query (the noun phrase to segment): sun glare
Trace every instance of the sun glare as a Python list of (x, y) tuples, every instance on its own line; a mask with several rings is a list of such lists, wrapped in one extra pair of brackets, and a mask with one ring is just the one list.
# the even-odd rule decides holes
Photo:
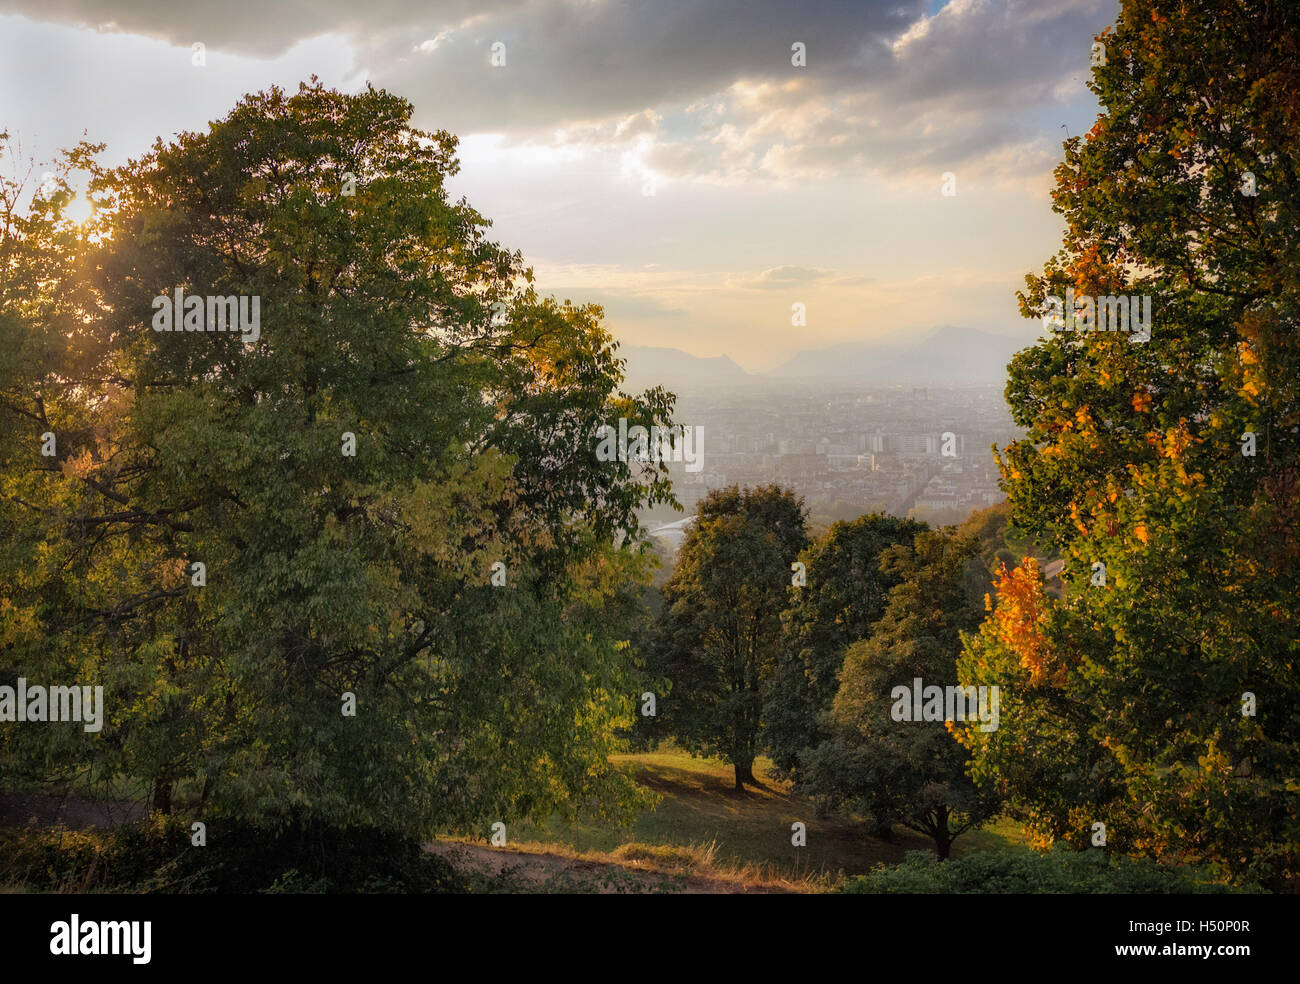
[(62, 215), (78, 225), (84, 224), (91, 216), (94, 206), (84, 195), (79, 195), (68, 203), (62, 211)]

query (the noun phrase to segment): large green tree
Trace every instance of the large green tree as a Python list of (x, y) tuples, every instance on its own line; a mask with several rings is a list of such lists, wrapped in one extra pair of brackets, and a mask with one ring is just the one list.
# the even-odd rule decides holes
[[(896, 580), (884, 615), (872, 628), (870, 636), (848, 647), (832, 709), (823, 725), (830, 737), (803, 754), (801, 786), (828, 806), (870, 814), (881, 828), (897, 823), (931, 837), (940, 858), (947, 858), (956, 837), (989, 818), (997, 808), (997, 796), (991, 789), (978, 787), (966, 772), (969, 754), (949, 732), (943, 720), (916, 720), (908, 697), (906, 719), (899, 718), (896, 687), (911, 689), (919, 677), (923, 688), (947, 688), (965, 684), (955, 665), (962, 648), (962, 635), (979, 625), (983, 609), (979, 539), (947, 529), (918, 532), (913, 542), (886, 550), (881, 568)], [(985, 710), (996, 706), (986, 693)], [(978, 704), (960, 713), (980, 712)]]
[(1087, 845), (1105, 824), (1107, 846), (1165, 857), (1216, 861), (1235, 873), (1281, 884), (1296, 877), (1300, 839), (1300, 680), (1295, 673), (1300, 651), (1300, 332), (1300, 183), (1295, 166), (1300, 128), (1300, 7), (1271, 0), (1125, 0), (1090, 83), (1103, 111), (1087, 135), (1067, 141), (1053, 199), (1068, 225), (1064, 247), (1020, 297), (1025, 315), (1037, 318), (1071, 287), (1083, 296), (1150, 296), (1153, 322), (1148, 341), (1121, 333), (1053, 330), (1011, 364), (1007, 400), (1027, 436), (1006, 448), (1000, 464), (1017, 525), (1059, 549), (1066, 560), (1067, 598), (1044, 597), (1032, 567), (1007, 574), (994, 612), (963, 662), (968, 675), (1004, 685), (1011, 698), (998, 733), (966, 732), (978, 776), (1001, 786), (1041, 838)]
[[(662, 465), (597, 460), (595, 429), (622, 416), (643, 425), (668, 423), (673, 399), (660, 390), (629, 397), (599, 309), (539, 298), (521, 258), (487, 238), (487, 221), (445, 187), (457, 168), (454, 136), (412, 128), (410, 103), (373, 87), (351, 96), (315, 84), (251, 95), (203, 133), (187, 133), (113, 172), (79, 158), (101, 211), (80, 229), (58, 217), (59, 202), (39, 197), (28, 217), (6, 202), (0, 442), (3, 521), (1, 677), (104, 685), (107, 723), (94, 737), (66, 728), (5, 728), (0, 757), (31, 778), (143, 776), (164, 811), (183, 785), (196, 791), (204, 810), (267, 818), (304, 810), (328, 822), (377, 824), (414, 833), (588, 807), (624, 817), (636, 798), (631, 781), (607, 763), (634, 700), (626, 628), (648, 574), (633, 510), (671, 497)], [(260, 334), (152, 331), (155, 296), (187, 295), (259, 298)], [(41, 455), (43, 432), (57, 436), (57, 455)]]
[(871, 625), (883, 616), (890, 590), (898, 583), (893, 574), (880, 568), (880, 555), (891, 546), (909, 543), (926, 524), (874, 512), (851, 521), (836, 522), (801, 554), (798, 560), (805, 565), (806, 584), (792, 595), (793, 601), (783, 616), (785, 639), (783, 655), (775, 673), (764, 713), (766, 745), (777, 768), (797, 778), (800, 754), (828, 737), (820, 726), (821, 716), (830, 709), (839, 685), (840, 671), (848, 645), (869, 637)]
[(721, 756), (734, 765), (736, 790), (756, 781), (751, 768), (762, 746), (762, 714), (777, 669), (782, 646), (781, 615), (791, 592), (791, 565), (806, 545), (803, 504), (791, 491), (773, 486), (712, 490), (699, 506), (697, 516), (680, 549), (676, 568), (663, 589), (665, 608), (656, 653), (656, 669), (672, 682), (668, 699), (662, 702), (664, 725), (683, 745), (700, 754)]

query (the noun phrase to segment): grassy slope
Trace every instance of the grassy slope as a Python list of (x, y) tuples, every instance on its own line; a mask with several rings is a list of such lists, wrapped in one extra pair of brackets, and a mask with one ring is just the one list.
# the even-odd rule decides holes
[[(787, 787), (768, 776), (769, 761), (759, 759), (754, 771), (767, 788), (735, 794), (731, 766), (670, 750), (620, 757), (616, 760), (632, 766), (638, 781), (662, 797), (656, 807), (644, 811), (629, 829), (585, 822), (568, 823), (554, 820), (539, 826), (518, 823), (509, 831), (512, 848), (541, 851), (552, 845), (567, 853), (613, 852), (623, 844), (698, 846), (716, 843), (715, 862), (722, 868), (756, 868), (771, 875), (797, 880), (815, 874), (861, 874), (876, 864), (900, 862), (905, 851), (931, 848), (931, 841), (909, 831), (897, 829), (892, 844), (870, 836), (868, 825), (843, 817), (818, 818), (809, 799), (790, 794)], [(1000, 824), (959, 838), (954, 849), (956, 854), (1020, 842), (1019, 831), (1013, 824)], [(807, 847), (791, 846), (791, 823), (797, 820), (807, 824)]]
[[(891, 843), (872, 837), (866, 824), (844, 817), (818, 818), (811, 803), (771, 777), (767, 759), (756, 761), (755, 772), (766, 787), (735, 794), (731, 766), (670, 749), (616, 758), (661, 799), (626, 829), (593, 822), (567, 823), (555, 820), (539, 826), (518, 823), (509, 828), (509, 845), (504, 851), (445, 838), (432, 847), (458, 866), (486, 878), (482, 891), (814, 891), (828, 887), (838, 874), (862, 874), (878, 863), (898, 863), (906, 851), (931, 849), (929, 840), (900, 828)], [(1016, 825), (1004, 822), (958, 838), (955, 854), (1024, 843)], [(807, 824), (807, 847), (795, 849), (789, 841), (794, 820)], [(504, 879), (496, 874), (502, 869), (515, 872)]]

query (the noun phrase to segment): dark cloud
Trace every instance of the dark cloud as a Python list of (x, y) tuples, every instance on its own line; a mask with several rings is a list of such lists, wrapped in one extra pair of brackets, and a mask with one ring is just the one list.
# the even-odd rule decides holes
[[(792, 72), (791, 43), (807, 44), (809, 73), (828, 72), (833, 65), (854, 62), (903, 33), (920, 15), (922, 0), (825, 0), (815, 3), (792, 3), (787, 0), (457, 0), (318, 0), (290, 4), (231, 0), (216, 5), (145, 0), (0, 0), (0, 10), (40, 20), (140, 34), (187, 46), (199, 40), (212, 49), (267, 56), (283, 52), (299, 41), (327, 33), (346, 35), (359, 49), (359, 58), (376, 80), (423, 103), (434, 96), (450, 124), (477, 129), (488, 119), (500, 130), (621, 113), (718, 91), (736, 79)], [(507, 67), (494, 69), (489, 64), (490, 45), (505, 43)]]
[(436, 12), (430, 12), (431, 4), (408, 0), (299, 0), (292, 2), (268, 2), (264, 0), (223, 0), (211, 3), (159, 0), (0, 0), (0, 13), (13, 13), (37, 20), (133, 34), (159, 39), (186, 47), (201, 40), (208, 48), (264, 57), (279, 55), (300, 41), (328, 33), (340, 33), (362, 41), (423, 21), (434, 24), (454, 24), (477, 14), (494, 14), (526, 6), (518, 0), (439, 0)]
[[(416, 48), (435, 34), (411, 28), (401, 35), (389, 31), (359, 57), (376, 79), (416, 100), (452, 128), (503, 131), (539, 130), (569, 121), (602, 119), (664, 106), (685, 105), (725, 90), (738, 80), (834, 75), (835, 67), (864, 62), (871, 51), (881, 52), (919, 16), (920, 0), (891, 3), (833, 2), (794, 5), (786, 0), (681, 0), (582, 2), (549, 0), (515, 11), (479, 18), (444, 35), (429, 51)], [(791, 66), (791, 45), (796, 41), (807, 45), (808, 68)], [(505, 44), (505, 67), (492, 68), (490, 54), (493, 42)]]
[[(1028, 147), (1041, 136), (1033, 112), (1059, 102), (1062, 82), (1086, 75), (1091, 37), (1113, 18), (1116, 0), (954, 0), (930, 17), (922, 0), (456, 0), (313, 0), (294, 3), (236, 0), (214, 5), (145, 0), (0, 0), (0, 10), (36, 19), (146, 35), (186, 46), (201, 40), (211, 49), (271, 56), (322, 33), (346, 37), (368, 79), (413, 100), (420, 125), (459, 133), (498, 132), (520, 141), (613, 145), (644, 141), (644, 166), (664, 176), (737, 180), (826, 176), (864, 170), (954, 169), (981, 160), (1023, 160), (1037, 156)], [(806, 44), (807, 68), (790, 65), (793, 42)], [(491, 65), (492, 45), (504, 44), (505, 66)]]

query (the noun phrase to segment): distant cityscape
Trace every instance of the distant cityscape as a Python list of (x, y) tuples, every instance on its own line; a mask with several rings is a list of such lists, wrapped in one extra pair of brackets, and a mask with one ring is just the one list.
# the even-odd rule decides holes
[[(716, 389), (706, 395), (678, 393), (677, 421), (704, 428), (703, 469), (692, 474), (670, 465), (676, 495), (690, 516), (709, 490), (735, 484), (748, 486), (777, 482), (804, 497), (812, 521), (825, 523), (878, 510), (939, 525), (961, 522), (972, 512), (1004, 500), (990, 446), (1003, 447), (1020, 434), (1008, 414), (1001, 386), (942, 387), (853, 385), (835, 379)], [(649, 527), (675, 547), (683, 514), (654, 513)]]

